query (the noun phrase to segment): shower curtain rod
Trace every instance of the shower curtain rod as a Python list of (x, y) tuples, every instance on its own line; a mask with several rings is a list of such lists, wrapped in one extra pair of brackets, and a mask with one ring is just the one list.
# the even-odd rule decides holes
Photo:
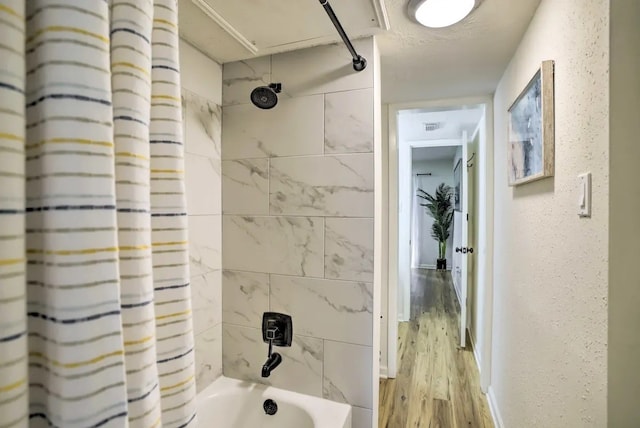
[(331, 20), (353, 58), (353, 67), (355, 71), (362, 71), (366, 68), (367, 64), (366, 59), (358, 54), (337, 17), (330, 4), (328, 0), (319, 0), (320, 4), (322, 5), (330, 19)]

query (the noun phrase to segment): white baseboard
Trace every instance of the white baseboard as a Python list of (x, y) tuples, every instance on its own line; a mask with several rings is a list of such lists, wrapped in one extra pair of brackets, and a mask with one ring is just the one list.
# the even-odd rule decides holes
[(458, 289), (453, 281), (451, 281), (451, 283), (453, 287), (458, 301), (460, 305), (461, 308), (462, 306), (462, 301), (459, 290), (458, 292)]
[(476, 342), (470, 329), (467, 329), (469, 333), (469, 336), (471, 343), (476, 363), (478, 368), (478, 371), (480, 374), (481, 370), (481, 361), (480, 356), (478, 352), (479, 352), (476, 346)]
[(488, 401), (489, 408), (496, 428), (505, 428), (497, 403), (494, 392), (492, 386), (489, 386), (487, 397)]
[(388, 377), (388, 368), (389, 367), (380, 365), (380, 378), (383, 379), (387, 379)]
[(430, 269), (434, 270), (438, 267), (436, 265), (426, 264), (422, 264), (418, 267), (421, 269)]
[[(422, 264), (417, 267), (418, 268), (423, 269), (435, 270), (437, 269), (437, 265), (423, 264)], [(446, 269), (446, 270), (451, 271), (452, 269), (452, 267), (449, 263)], [(412, 266), (412, 268), (417, 268), (413, 266)]]

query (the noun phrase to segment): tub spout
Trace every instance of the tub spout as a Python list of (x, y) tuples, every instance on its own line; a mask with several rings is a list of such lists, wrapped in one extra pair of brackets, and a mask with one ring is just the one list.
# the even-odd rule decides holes
[(279, 366), (282, 361), (282, 356), (278, 353), (271, 353), (262, 368), (262, 377), (265, 378), (269, 377), (271, 373), (275, 368)]

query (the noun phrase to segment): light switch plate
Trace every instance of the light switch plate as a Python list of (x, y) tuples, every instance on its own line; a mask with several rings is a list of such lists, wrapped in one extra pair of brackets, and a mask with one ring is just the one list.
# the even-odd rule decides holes
[(578, 191), (579, 195), (578, 206), (578, 215), (581, 217), (591, 217), (591, 173), (585, 173), (578, 176), (579, 182), (579, 186)]

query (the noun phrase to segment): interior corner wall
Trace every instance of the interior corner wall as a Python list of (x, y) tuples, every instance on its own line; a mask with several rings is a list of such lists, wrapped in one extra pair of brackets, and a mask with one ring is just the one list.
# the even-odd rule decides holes
[[(318, 47), (227, 64), (223, 68), (223, 132), (222, 136), (223, 238), (223, 369), (226, 376), (263, 383), (353, 405), (353, 428), (372, 428), (374, 397), (373, 372), (378, 366), (373, 354), (377, 340), (373, 340), (374, 292), (374, 197), (375, 75), (377, 58), (373, 38), (356, 40), (355, 47), (369, 62), (367, 69), (359, 73), (353, 70), (349, 53), (342, 44)], [(268, 310), (292, 315), (294, 330), (293, 347), (276, 349), (283, 355), (283, 363), (266, 379), (261, 377), (261, 368), (267, 358), (267, 344), (262, 342), (261, 325), (262, 314)], [(272, 82), (283, 83), (278, 105), (271, 110), (260, 110), (249, 102), (250, 90)]]
[(637, 332), (640, 321), (640, 266), (638, 262), (638, 239), (640, 235), (640, 189), (637, 178), (640, 146), (637, 142), (640, 134), (640, 122), (637, 117), (640, 110), (640, 27), (637, 22), (640, 15), (640, 3), (636, 0), (611, 0), (610, 105), (610, 168), (609, 287), (608, 400), (608, 427), (640, 427), (640, 407), (637, 402), (640, 395), (640, 372), (637, 365), (640, 360), (640, 337)]
[(196, 385), (199, 392), (222, 374), (222, 347), (221, 264), (222, 237), (221, 232), (221, 113), (222, 67), (181, 40), (180, 45), (180, 54), (186, 181), (187, 205), (188, 209), (190, 266), (192, 296), (193, 326), (195, 337)]
[[(503, 427), (603, 427), (607, 425), (607, 322), (609, 203), (609, 0), (576, 1), (570, 0), (542, 0), (517, 50), (499, 84), (494, 97), (495, 117), (495, 216), (494, 305), (490, 399)], [(555, 60), (555, 177), (510, 188), (507, 182), (507, 110), (544, 60)], [(592, 218), (578, 218), (578, 174), (592, 172)]]

